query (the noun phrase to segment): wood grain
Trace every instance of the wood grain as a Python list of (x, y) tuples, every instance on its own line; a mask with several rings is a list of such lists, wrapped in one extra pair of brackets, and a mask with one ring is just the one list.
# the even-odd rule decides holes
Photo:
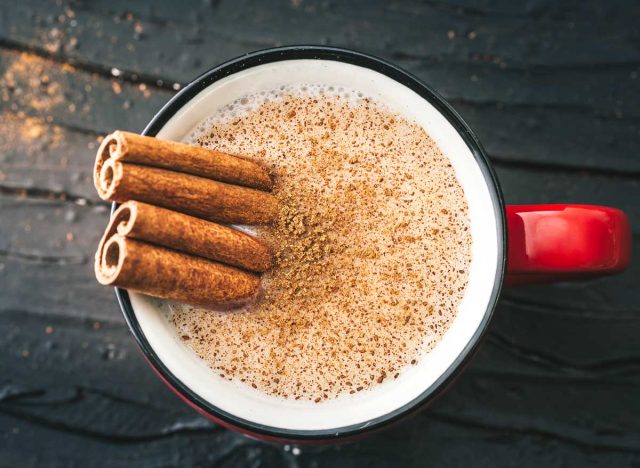
[(92, 162), (99, 136), (118, 127), (139, 132), (176, 89), (213, 65), (251, 50), (289, 43), (316, 43), (350, 47), (381, 56), (413, 72), (444, 95), (476, 131), (496, 165), (507, 203), (572, 202), (610, 204), (628, 211), (635, 230), (634, 247), (640, 250), (640, 131), (640, 52), (637, 29), (638, 3), (626, 1), (430, 1), (234, 1), (134, 2), (115, 0), (44, 2), (0, 2), (0, 329), (0, 464), (15, 466), (309, 466), (326, 467), (387, 466), (637, 466), (640, 462), (640, 373), (640, 312), (637, 293), (638, 261), (625, 275), (587, 282), (505, 290), (488, 335), (475, 360), (442, 398), (416, 417), (369, 439), (345, 446), (303, 447), (297, 456), (288, 448), (254, 442), (202, 419), (171, 394), (146, 365), (124, 323), (112, 292), (94, 283), (90, 260), (108, 215), (108, 207), (95, 196), (91, 183)]

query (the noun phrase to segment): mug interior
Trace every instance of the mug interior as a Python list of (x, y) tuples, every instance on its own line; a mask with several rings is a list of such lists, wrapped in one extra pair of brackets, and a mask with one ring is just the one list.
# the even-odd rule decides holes
[(288, 59), (284, 58), (246, 68), (218, 80), (205, 75), (197, 80), (200, 92), (184, 90), (186, 97), (181, 100), (179, 95), (154, 119), (158, 138), (180, 141), (215, 110), (249, 93), (272, 89), (282, 85), (302, 83), (318, 83), (357, 90), (381, 104), (422, 126), (450, 160), (468, 202), (472, 240), (472, 256), (468, 285), (456, 317), (448, 331), (432, 351), (422, 356), (417, 365), (404, 368), (396, 380), (391, 379), (368, 390), (318, 403), (292, 401), (264, 394), (245, 385), (223, 379), (213, 372), (179, 337), (167, 319), (160, 301), (135, 293), (128, 294), (132, 310), (125, 310), (125, 314), (152, 363), (190, 400), (208, 412), (240, 426), (260, 432), (280, 434), (332, 434), (361, 430), (407, 411), (433, 393), (462, 362), (474, 346), (487, 323), (495, 303), (504, 266), (504, 232), (499, 193), (481, 150), (460, 118), (438, 97), (428, 100), (432, 93), (426, 86), (422, 96), (414, 90), (420, 84), (408, 75), (403, 74), (412, 86), (406, 86), (384, 73), (384, 64), (373, 59), (365, 66), (334, 59), (302, 58)]

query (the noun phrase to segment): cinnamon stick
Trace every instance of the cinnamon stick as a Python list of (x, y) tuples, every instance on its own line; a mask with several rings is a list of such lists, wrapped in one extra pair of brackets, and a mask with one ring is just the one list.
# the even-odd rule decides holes
[(153, 166), (186, 173), (233, 184), (246, 186), (264, 190), (271, 190), (273, 183), (266, 169), (255, 162), (244, 158), (201, 147), (145, 136), (123, 131), (115, 131), (104, 139), (98, 151), (97, 168), (94, 174), (99, 174), (102, 164), (110, 158), (118, 161)]
[(170, 210), (135, 201), (127, 201), (118, 207), (111, 217), (116, 232), (122, 236), (154, 244), (239, 267), (258, 272), (264, 272), (272, 266), (272, 259), (269, 249), (264, 243), (243, 232), (224, 226)]
[(257, 190), (228, 184), (188, 174), (123, 162), (110, 158), (100, 164), (96, 163), (94, 176), (98, 193), (103, 200), (122, 202), (132, 199), (167, 208), (209, 220), (223, 223), (238, 224), (264, 224), (273, 221), (277, 214), (278, 204), (276, 198), (271, 194)]
[(157, 297), (184, 302), (192, 305), (215, 308), (229, 308), (244, 304), (257, 296), (260, 285), (260, 279), (257, 275), (212, 261), (123, 236), (117, 233), (118, 221), (114, 216), (101, 240), (95, 258), (95, 276), (101, 284), (123, 288)]

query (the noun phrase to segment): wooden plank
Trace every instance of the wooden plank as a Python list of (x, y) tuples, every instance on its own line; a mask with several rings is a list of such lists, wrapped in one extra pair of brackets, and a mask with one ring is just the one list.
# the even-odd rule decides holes
[[(107, 218), (106, 204), (93, 207), (95, 196), (86, 201), (50, 199), (35, 199), (27, 193), (23, 198), (18, 191), (0, 198), (4, 219), (12, 220), (0, 226), (0, 246), (6, 250), (14, 250), (30, 255), (35, 253), (44, 257), (57, 255), (80, 256), (88, 261)], [(625, 209), (635, 227), (640, 224), (640, 208), (633, 198), (639, 187), (640, 182), (634, 178), (605, 176), (587, 173), (536, 171), (526, 170), (510, 167), (499, 167), (498, 171), (507, 203), (525, 203), (574, 202), (609, 205)], [(560, 303), (566, 306), (573, 302), (574, 308), (598, 306), (606, 310), (621, 310), (611, 298), (619, 297), (622, 304), (633, 294), (632, 284), (636, 267), (634, 263), (632, 272), (621, 276), (572, 286), (555, 286), (559, 292), (551, 297), (566, 298)], [(69, 191), (75, 186), (80, 193), (88, 193), (93, 190), (88, 176), (91, 163), (81, 162), (74, 163), (70, 155), (70, 164), (86, 168), (83, 182), (69, 182), (68, 175), (63, 168), (50, 174), (50, 178), (41, 180), (39, 187), (54, 190), (57, 186)], [(19, 175), (11, 176), (11, 165), (1, 166), (6, 178), (19, 182)], [(537, 290), (533, 290), (531, 301), (536, 304)], [(65, 241), (68, 232), (74, 236), (72, 242)], [(516, 297), (525, 298), (524, 292), (518, 292)], [(80, 159), (89, 159), (80, 154)]]
[[(78, 206), (59, 200), (16, 199), (4, 197), (0, 208), (10, 223), (3, 223), (0, 237), (3, 241), (0, 273), (12, 294), (3, 296), (2, 312), (40, 315), (54, 319), (58, 316), (78, 317), (84, 320), (122, 323), (112, 289), (99, 287), (93, 278), (91, 257), (107, 215), (103, 207)], [(499, 306), (488, 344), (499, 351), (501, 358), (479, 359), (479, 370), (490, 373), (500, 372), (504, 375), (553, 378), (566, 377), (589, 380), (605, 377), (613, 381), (626, 380), (638, 365), (639, 356), (635, 355), (634, 338), (640, 332), (636, 311), (631, 315), (625, 310), (612, 309), (610, 301), (592, 301), (593, 296), (604, 295), (611, 290), (611, 284), (598, 285), (586, 284), (570, 295), (563, 286), (547, 286), (546, 291), (560, 290), (557, 295), (574, 301), (573, 310), (565, 311), (563, 305), (547, 300), (542, 313), (530, 306), (528, 293), (522, 293)], [(632, 286), (634, 274), (609, 279), (623, 289)], [(585, 339), (565, 340), (569, 330)], [(588, 310), (587, 314), (576, 313), (576, 307)], [(593, 291), (585, 299), (582, 289)], [(74, 236), (72, 242), (66, 239), (69, 232)]]
[(638, 461), (638, 456), (632, 453), (598, 450), (563, 443), (539, 433), (526, 433), (515, 428), (500, 428), (460, 427), (459, 421), (433, 418), (399, 426), (359, 442), (338, 446), (312, 447), (308, 446), (296, 447), (295, 456), (291, 448), (257, 442), (226, 431), (224, 438), (206, 433), (171, 434), (158, 440), (139, 442), (115, 443), (108, 440), (95, 440), (88, 436), (60, 433), (58, 427), (43, 427), (34, 422), (0, 415), (0, 424), (10, 430), (3, 459), (9, 466), (39, 466), (46, 463), (50, 466), (163, 466), (171, 465), (190, 466), (271, 466), (286, 467), (309, 466), (320, 467), (384, 467), (395, 465), (406, 467), (441, 466), (466, 466), (470, 459), (476, 467), (510, 466), (516, 459), (521, 467), (560, 466), (569, 460), (577, 466), (634, 466)]
[(625, 98), (626, 93), (640, 89), (640, 79), (637, 75), (635, 66), (604, 68), (597, 68), (585, 74), (584, 70), (535, 70), (531, 71), (508, 67), (503, 68), (484, 63), (475, 64), (471, 67), (467, 64), (431, 63), (420, 60), (402, 60), (402, 66), (428, 83), (453, 104), (462, 103), (482, 109), (486, 107), (492, 107), (504, 110), (516, 109), (533, 110), (556, 110), (578, 115), (585, 114), (593, 118), (607, 118), (619, 120), (636, 119), (640, 116), (635, 102)]
[(16, 310), (45, 315), (66, 315), (98, 320), (113, 320), (119, 313), (113, 290), (99, 286), (93, 277), (93, 256), (99, 239), (108, 219), (108, 206), (104, 204), (95, 206), (57, 199), (38, 198), (0, 195), (0, 209), (3, 221), (0, 225), (0, 281), (7, 292), (0, 299), (0, 311)]
[(66, 433), (57, 426), (44, 426), (30, 420), (17, 419), (10, 416), (0, 415), (0, 425), (7, 428), (12, 432), (5, 438), (8, 444), (3, 453), (3, 461), (9, 466), (40, 466), (45, 465), (54, 467), (83, 466), (105, 467), (122, 466), (150, 467), (173, 466), (207, 466), (217, 463), (221, 466), (237, 466), (238, 460), (248, 461), (257, 466), (262, 462), (271, 464), (265, 466), (295, 466), (293, 457), (274, 445), (262, 444), (225, 431), (223, 436), (198, 431), (172, 432), (156, 440), (133, 441), (113, 439), (108, 437), (95, 439), (91, 435), (80, 433)]
[(602, 174), (626, 175), (637, 178), (640, 173), (640, 159), (633, 156), (640, 145), (640, 134), (634, 121), (596, 118), (588, 114), (582, 115), (562, 110), (538, 109), (501, 109), (491, 106), (479, 108), (458, 102), (455, 107), (476, 133), (493, 162), (542, 169), (573, 169), (577, 171), (595, 171)]
[[(3, 122), (3, 130), (0, 134), (0, 185), (13, 188), (40, 189), (66, 194), (70, 197), (97, 198), (92, 183), (92, 164), (98, 141), (98, 136), (71, 128), (49, 123), (39, 118), (22, 118), (17, 114), (8, 112), (0, 113), (0, 118)], [(506, 171), (503, 181), (507, 196), (511, 197), (510, 180), (516, 180), (507, 170), (524, 156), (524, 163), (531, 160), (534, 154), (540, 155), (541, 159), (555, 159), (546, 167), (564, 163), (566, 159), (583, 159), (585, 163), (601, 161), (603, 154), (611, 154), (610, 160), (619, 162), (613, 164), (629, 169), (630, 151), (607, 142), (603, 146), (587, 139), (579, 139), (580, 134), (589, 134), (590, 128), (579, 127), (578, 119), (567, 117), (568, 123), (578, 128), (567, 137), (562, 125), (564, 118), (558, 113), (530, 113), (536, 116), (536, 122), (545, 122), (542, 129), (538, 128), (539, 138), (533, 137), (530, 132), (536, 132), (535, 125), (529, 129), (521, 127), (506, 115), (496, 110), (477, 113), (470, 108), (461, 109), (466, 118), (478, 125), (476, 129), (482, 141), (488, 142), (487, 149), (496, 163)], [(635, 145), (633, 138), (636, 129), (625, 129), (612, 125), (610, 136), (616, 130), (620, 132), (620, 141)], [(520, 143), (521, 153), (503, 155), (505, 151), (510, 151)], [(612, 173), (633, 178), (633, 173), (616, 170)], [(535, 201), (535, 197), (519, 196), (520, 202)], [(556, 200), (548, 196), (546, 201), (559, 201), (565, 194), (561, 192)], [(624, 202), (623, 196), (608, 203), (619, 203)], [(57, 120), (65, 120), (68, 116), (55, 114)], [(549, 149), (547, 141), (554, 141), (555, 145)], [(571, 173), (565, 173), (565, 181), (572, 177)], [(585, 124), (592, 119), (587, 118), (580, 121)], [(115, 114), (112, 129), (117, 125)], [(141, 127), (144, 123), (130, 125)], [(607, 133), (593, 129), (598, 134)], [(628, 139), (624, 140), (625, 131)]]
[(98, 145), (98, 136), (73, 129), (69, 129), (58, 125), (47, 123), (44, 119), (33, 117), (23, 117), (9, 111), (0, 112), (2, 127), (0, 134), (0, 186), (4, 191), (15, 190), (38, 191), (42, 194), (49, 192), (52, 197), (62, 197), (84, 203), (79, 199), (98, 200), (92, 177), (93, 162)]
[[(112, 316), (117, 307), (109, 288), (100, 288), (93, 279), (92, 260), (95, 247), (108, 218), (106, 205), (78, 205), (73, 201), (41, 199), (14, 195), (0, 196), (0, 207), (7, 222), (0, 227), (0, 247), (4, 253), (4, 275), (12, 293), (3, 297), (3, 309), (24, 309), (38, 313), (49, 311), (63, 314), (104, 318)], [(542, 325), (552, 327), (564, 319), (577, 322), (589, 319), (587, 323), (601, 323), (604, 317), (613, 320), (610, 327), (618, 327), (612, 337), (629, 330), (636, 330), (634, 287), (638, 266), (634, 263), (631, 271), (623, 275), (592, 282), (579, 282), (572, 285), (545, 286), (543, 300), (540, 296), (541, 288), (515, 289), (504, 292), (513, 316), (522, 315), (522, 334), (530, 327), (529, 319), (542, 320)], [(563, 173), (500, 168), (498, 172), (501, 178), (507, 202), (577, 202), (607, 204), (626, 209), (633, 224), (640, 224), (640, 207), (633, 202), (633, 194), (637, 193), (639, 182), (634, 179), (585, 174)], [(567, 351), (563, 348), (554, 351), (554, 345), (564, 345), (559, 335), (557, 343), (530, 343), (537, 352), (563, 356)], [(589, 350), (586, 342), (584, 348), (576, 347), (578, 353), (583, 352), (586, 360), (597, 357), (601, 350), (598, 345)], [(626, 346), (607, 356), (613, 359), (624, 359), (633, 351)], [(629, 344), (604, 340), (602, 345), (615, 349)], [(498, 331), (505, 337), (514, 333), (506, 321), (505, 329)], [(633, 242), (638, 245), (639, 237)]]
[[(198, 464), (204, 461), (244, 460), (249, 454), (246, 446), (267, 448), (228, 431), (222, 431), (200, 418), (168, 391), (147, 367), (124, 327), (95, 326), (90, 322), (4, 313), (0, 317), (7, 332), (0, 339), (0, 348), (6, 358), (0, 362), (1, 376), (11, 369), (14, 384), (4, 387), (0, 400), (0, 412), (4, 425), (11, 428), (7, 437), (16, 437), (8, 456), (17, 457), (40, 434), (51, 434), (38, 445), (38, 457), (50, 456), (62, 463), (86, 461), (97, 450), (106, 461), (150, 462), (171, 453), (185, 464)], [(407, 467), (424, 459), (415, 459), (417, 454), (449, 458), (462, 448), (481, 454), (492, 448), (491, 455), (486, 461), (495, 464), (519, 453), (527, 460), (540, 460), (539, 446), (548, 446), (552, 453), (581, 459), (628, 462), (638, 460), (640, 449), (637, 442), (638, 422), (632, 416), (638, 404), (628, 386), (562, 382), (505, 380), (475, 373), (475, 362), (447, 394), (409, 424), (403, 424), (373, 438), (341, 449), (302, 449), (304, 460), (328, 463), (340, 452), (358, 462), (390, 461), (392, 455), (407, 462)], [(285, 463), (294, 463), (291, 452), (278, 448), (274, 453), (257, 451), (256, 460), (265, 457)], [(50, 438), (65, 442), (59, 452), (43, 441)], [(598, 404), (603, 399), (625, 403), (614, 407)]]
[[(614, 67), (599, 66), (599, 60), (625, 55), (612, 41), (607, 42), (608, 55), (600, 55), (600, 46), (585, 43), (579, 48), (575, 38), (593, 29), (593, 16), (582, 12), (565, 36), (558, 28), (567, 22), (560, 12), (547, 12), (548, 17), (535, 14), (516, 15), (511, 11), (491, 20), (485, 27), (490, 31), (486, 42), (466, 37), (449, 39), (442, 25), (462, 23), (469, 32), (477, 26), (473, 14), (466, 10), (393, 4), (362, 9), (365, 15), (359, 22), (343, 24), (342, 10), (354, 7), (341, 5), (328, 10), (323, 5), (295, 8), (285, 5), (265, 11), (264, 3), (246, 4), (252, 13), (236, 19), (235, 7), (225, 3), (212, 7), (199, 3), (189, 6), (186, 20), (163, 3), (144, 7), (120, 3), (81, 5), (76, 8), (55, 7), (46, 18), (36, 5), (28, 2), (21, 6), (26, 10), (7, 23), (8, 39), (14, 46), (43, 47), (45, 53), (96, 67), (107, 77), (113, 65), (140, 76), (157, 76), (163, 83), (189, 80), (213, 64), (256, 48), (278, 44), (277, 40), (235, 38), (241, 34), (285, 34), (291, 30), (304, 30), (309, 42), (322, 42), (322, 34), (315, 22), (319, 14), (325, 15), (326, 24), (336, 23), (333, 31), (357, 31), (340, 43), (376, 53), (401, 64), (434, 86), (456, 105), (479, 133), (490, 152), (507, 160), (631, 172), (637, 174), (640, 169), (639, 159), (626, 156), (634, 153), (640, 139), (636, 126), (638, 104), (624, 94), (637, 95), (640, 91), (636, 59), (630, 58)], [(593, 62), (574, 67), (548, 63), (522, 65), (517, 61), (531, 55), (532, 44), (521, 39), (529, 29), (540, 34), (540, 28), (548, 33), (548, 42), (541, 47), (536, 36), (536, 46), (545, 50), (544, 59), (561, 53), (565, 65), (586, 49)], [(614, 34), (617, 40), (630, 34), (625, 16), (613, 7), (608, 13), (606, 34)], [(495, 49), (498, 44), (514, 49), (515, 59), (505, 59)], [(246, 22), (229, 30), (227, 17)], [(413, 47), (427, 45), (427, 52), (406, 52)], [(411, 35), (403, 47), (397, 31)], [(72, 37), (81, 42), (85, 47), (68, 47)], [(384, 40), (385, 31), (394, 31), (393, 40)], [(406, 21), (420, 23), (421, 27), (407, 27)], [(604, 151), (612, 155), (606, 159), (597, 156)], [(506, 36), (505, 27), (519, 39)], [(585, 6), (585, 11), (596, 8), (595, 4)], [(417, 30), (423, 37), (414, 37)], [(383, 12), (385, 21), (379, 25)], [(192, 20), (199, 24), (194, 30)]]
[[(364, 43), (366, 49), (400, 63), (432, 84), (449, 98), (483, 102), (498, 100), (504, 104), (555, 105), (600, 110), (600, 113), (637, 116), (637, 106), (622, 97), (629, 86), (636, 90), (638, 86), (636, 62), (626, 66), (599, 68), (593, 56), (588, 76), (581, 69), (523, 69), (513, 62), (497, 61), (491, 55), (496, 53), (491, 46), (465, 37), (448, 39), (448, 31), (441, 31), (451, 13), (429, 7), (414, 11), (411, 17), (404, 16), (407, 5), (371, 5), (364, 10), (362, 34), (352, 34)], [(208, 67), (232, 57), (250, 51), (252, 42), (226, 38), (224, 31), (230, 29), (226, 16), (236, 10), (236, 4), (222, 4), (215, 8), (196, 2), (188, 7), (189, 14), (200, 23), (195, 29), (163, 2), (150, 5), (130, 5), (129, 2), (93, 2), (75, 9), (50, 5), (53, 10), (47, 19), (34, 12), (39, 5), (21, 4), (25, 14), (16, 13), (7, 24), (6, 42), (19, 46), (36, 48), (80, 63), (99, 63), (107, 73), (121, 60), (121, 69), (145, 75), (157, 75), (167, 81), (187, 82)], [(241, 18), (251, 23), (245, 28), (234, 26), (230, 31), (235, 34), (250, 34), (260, 28), (271, 28), (286, 35), (288, 30), (296, 29), (300, 21), (315, 21), (318, 10), (326, 7), (317, 4), (316, 8), (293, 8), (282, 3), (280, 12), (262, 2), (249, 2), (251, 14)], [(402, 51), (387, 50), (388, 47), (396, 47), (397, 33), (425, 35), (421, 38), (411, 38), (411, 46), (428, 47), (424, 56), (409, 54), (404, 47)], [(526, 21), (550, 31), (564, 25), (563, 19), (530, 17)], [(617, 26), (615, 36), (623, 36), (632, 32), (624, 18), (607, 18), (607, 24)], [(524, 37), (520, 24), (510, 15), (498, 20), (512, 25), (519, 38)], [(561, 63), (566, 65), (566, 59), (575, 58), (574, 50), (567, 48), (558, 38), (558, 49), (569, 55)], [(384, 43), (376, 48), (384, 33), (394, 31), (394, 45)], [(84, 47), (67, 47), (74, 37), (78, 42), (84, 33), (88, 36)], [(327, 21), (343, 21), (340, 11), (334, 12), (329, 8)], [(278, 41), (254, 41), (256, 47), (274, 46)], [(518, 53), (518, 59), (530, 58), (529, 45)], [(443, 56), (461, 51), (459, 60), (443, 60)], [(592, 28), (593, 17), (584, 17), (582, 26)], [(385, 22), (373, 29), (372, 24), (385, 14)], [(493, 35), (501, 32), (497, 24), (486, 24), (487, 29), (494, 27)], [(422, 28), (407, 27), (406, 21), (420, 23)], [(426, 28), (425, 22), (438, 23), (438, 28)], [(355, 4), (341, 4), (338, 8), (351, 9)], [(580, 48), (594, 54), (588, 43)], [(264, 21), (265, 13), (273, 16), (272, 21)], [(200, 66), (188, 66), (189, 61), (200, 62)], [(404, 24), (404, 27), (395, 28), (394, 20)], [(466, 19), (470, 24), (464, 26), (473, 30), (473, 21)], [(280, 23), (294, 23), (296, 27), (287, 27)], [(318, 38), (308, 38), (312, 42), (321, 43)], [(477, 50), (467, 51), (465, 47), (477, 47)], [(221, 37), (225, 37), (221, 55)], [(303, 19), (295, 19), (295, 15), (302, 15)], [(511, 41), (509, 47), (519, 47)], [(309, 34), (313, 34), (308, 28), (303, 28)], [(435, 38), (429, 36), (438, 30)], [(498, 37), (489, 38), (498, 43)], [(352, 21), (348, 27), (356, 28)]]
[(500, 374), (506, 377), (525, 378), (525, 376), (541, 379), (595, 383), (602, 379), (612, 384), (617, 383), (638, 384), (637, 372), (640, 367), (640, 358), (635, 337), (640, 330), (638, 320), (623, 316), (595, 317), (582, 318), (563, 314), (563, 310), (558, 308), (556, 314), (536, 314), (514, 301), (501, 303), (496, 310), (490, 334), (487, 339), (487, 347), (501, 351), (499, 360), (494, 352), (490, 358), (478, 364), (483, 371)]
[[(90, 61), (124, 65), (124, 55), (137, 56), (149, 63), (154, 59), (162, 60), (153, 69), (161, 73), (165, 65), (190, 66), (193, 59), (184, 58), (193, 47), (206, 43), (211, 55), (252, 47), (271, 46), (283, 43), (322, 43), (343, 44), (383, 52), (388, 56), (416, 57), (433, 60), (468, 61), (492, 61), (517, 66), (557, 67), (562, 68), (601, 65), (624, 65), (639, 61), (640, 52), (628, 42), (635, 30), (629, 18), (639, 11), (637, 5), (619, 2), (585, 2), (569, 15), (563, 8), (539, 4), (526, 11), (485, 14), (436, 3), (366, 1), (329, 3), (319, 2), (282, 2), (268, 3), (257, 0), (244, 0), (232, 2), (207, 2), (191, 1), (172, 6), (167, 2), (132, 4), (123, 0), (82, 3), (76, 5), (50, 4), (44, 7), (32, 0), (23, 2), (6, 15), (3, 25), (4, 36), (21, 42), (43, 43), (56, 53), (65, 41), (60, 37), (66, 34), (79, 38), (76, 47), (68, 47), (70, 53), (86, 55)], [(153, 43), (145, 38), (159, 38), (158, 34), (171, 35), (172, 39)], [(87, 42), (92, 45), (89, 51), (81, 52)], [(55, 27), (59, 33), (49, 33)], [(191, 57), (206, 57), (200, 53)], [(189, 49), (177, 52), (186, 45)]]
[(116, 128), (141, 131), (144, 126), (173, 93), (165, 90), (149, 89), (145, 84), (121, 83), (114, 79), (108, 79), (95, 73), (79, 70), (67, 64), (61, 66), (55, 62), (26, 52), (0, 50), (0, 97), (3, 111), (13, 112), (19, 117), (25, 116), (37, 118), (93, 136), (107, 133)]
[[(635, 317), (628, 312), (611, 311), (596, 304), (583, 315), (550, 301), (537, 309), (529, 306), (526, 294), (501, 303), (495, 315), (494, 332), (494, 344), (507, 354), (518, 358), (516, 365), (505, 366), (504, 362), (497, 364), (497, 368), (509, 372), (521, 372), (522, 361), (531, 368), (526, 371), (538, 375), (546, 375), (566, 369), (578, 376), (593, 378), (605, 376), (627, 378), (630, 372), (637, 368), (640, 358), (635, 347), (635, 337), (640, 330), (636, 309)], [(6, 287), (11, 288), (12, 293), (4, 296), (0, 302), (0, 312), (15, 310), (42, 315), (82, 317), (89, 320), (118, 321), (120, 313), (112, 289), (99, 286), (94, 280), (92, 264), (57, 264), (48, 258), (49, 263), (41, 265), (36, 260), (2, 256), (0, 260), (0, 277)], [(581, 300), (576, 292), (575, 297), (579, 307), (586, 307), (589, 298)], [(577, 333), (585, 338), (578, 341)], [(548, 286), (549, 291), (557, 286)], [(93, 253), (93, 246), (88, 253)]]
[[(57, 68), (54, 62), (29, 54), (5, 51), (0, 53), (0, 67), (4, 66), (5, 83), (12, 84), (3, 94), (6, 110), (1, 114), (7, 131), (0, 132), (0, 172), (11, 172), (11, 184), (31, 188), (51, 176), (49, 170), (58, 170), (65, 164), (72, 164), (65, 187), (53, 187), (54, 190), (68, 190), (78, 180), (87, 181), (97, 136), (114, 128), (141, 129), (170, 96), (171, 92), (108, 79), (72, 68)], [(477, 132), (492, 157), (498, 162), (532, 164), (555, 167), (579, 167), (634, 176), (640, 171), (640, 159), (631, 157), (640, 142), (640, 135), (633, 120), (602, 118), (563, 110), (516, 108), (507, 109), (489, 105), (478, 107), (462, 101), (455, 104), (457, 108)], [(86, 197), (93, 192), (82, 188), (70, 191)], [(45, 164), (44, 149), (52, 153)], [(35, 77), (43, 75), (47, 77), (44, 81)], [(74, 95), (72, 104), (66, 99)], [(34, 116), (25, 120), (22, 115)], [(33, 160), (34, 172), (30, 171)]]
[(610, 205), (624, 210), (634, 224), (640, 215), (640, 208), (633, 197), (640, 187), (640, 179), (633, 177), (605, 175), (591, 173), (587, 170), (579, 171), (568, 171), (525, 168), (499, 165), (495, 168), (507, 204), (546, 203), (577, 203), (603, 205)]
[[(516, 377), (536, 376), (550, 379), (565, 376), (577, 379), (591, 380), (605, 378), (615, 381), (629, 381), (640, 366), (640, 355), (637, 351), (635, 338), (640, 330), (640, 324), (635, 315), (600, 309), (597, 305), (590, 309), (588, 314), (580, 315), (564, 309), (558, 304), (546, 304), (542, 312), (537, 309), (531, 309), (522, 297), (501, 302), (496, 312), (489, 344), (500, 351), (500, 359), (481, 361), (481, 369), (489, 373), (498, 372)], [(92, 264), (52, 264), (40, 265), (32, 260), (0, 257), (0, 277), (12, 293), (4, 296), (0, 302), (0, 313), (16, 311), (47, 317), (76, 317), (84, 320), (121, 323), (120, 313), (112, 289), (100, 286), (94, 281)], [(584, 308), (588, 299), (578, 303)], [(548, 286), (549, 291), (556, 286)]]

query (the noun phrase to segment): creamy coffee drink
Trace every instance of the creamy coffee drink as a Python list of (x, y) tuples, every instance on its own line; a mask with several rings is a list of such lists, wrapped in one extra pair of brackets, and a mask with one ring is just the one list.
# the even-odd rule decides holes
[(272, 246), (277, 266), (263, 277), (264, 294), (256, 303), (237, 311), (208, 311), (175, 304), (170, 317), (180, 336), (219, 376), (276, 397), (317, 402), (366, 390), (398, 376), (435, 346), (454, 320), (467, 283), (472, 243), (466, 198), (449, 161), (422, 127), (396, 114), (356, 91), (316, 85), (297, 85), (249, 95), (217, 111), (194, 129), (185, 141), (226, 152), (249, 156), (266, 164), (276, 176), (275, 194), (282, 205), (276, 225), (256, 229), (254, 233)]

